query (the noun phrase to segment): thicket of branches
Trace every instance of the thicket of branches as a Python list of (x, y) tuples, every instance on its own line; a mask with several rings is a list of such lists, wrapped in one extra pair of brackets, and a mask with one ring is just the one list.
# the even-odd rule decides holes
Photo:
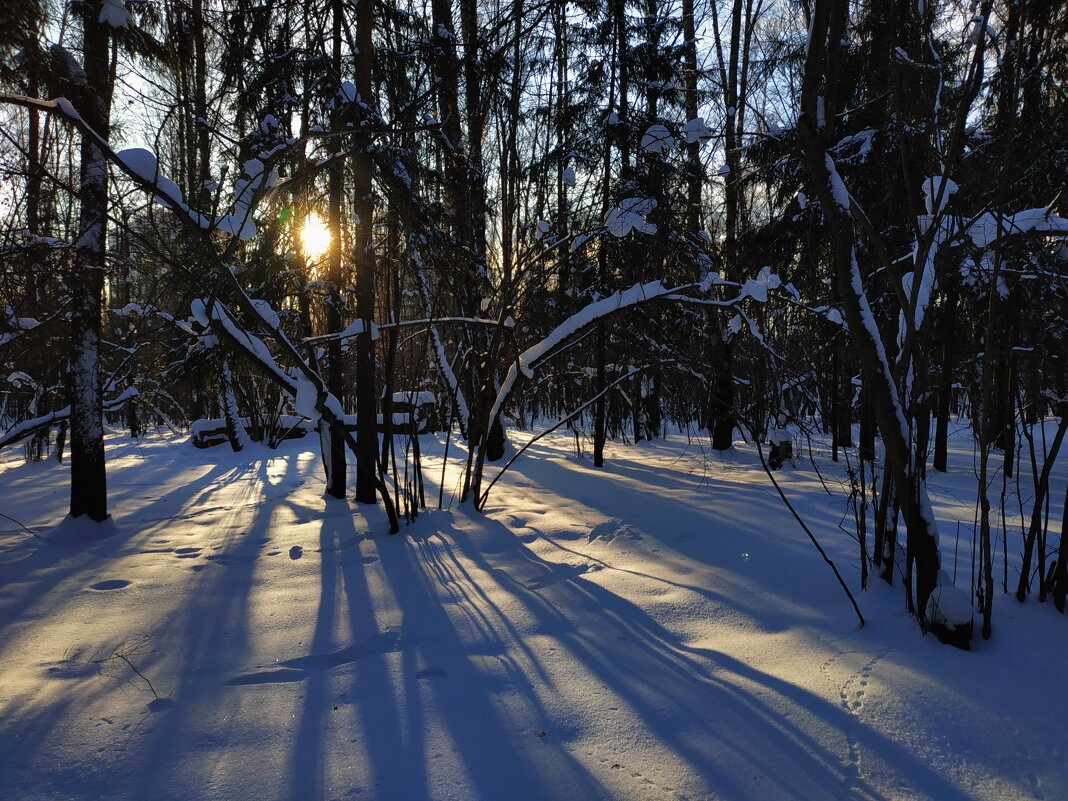
[[(1061, 215), (1068, 162), (1068, 10), (1043, 0), (850, 3), (846, 0), (409, 1), (291, 0), (10, 0), (0, 5), (0, 298), (0, 447), (21, 443), (34, 459), (70, 450), (72, 515), (108, 516), (102, 420), (138, 435), (146, 427), (219, 429), (236, 451), (255, 438), (274, 445), (297, 425), (316, 424), (330, 495), (344, 497), (351, 454), (357, 501), (383, 501), (393, 525), (422, 506), (417, 440), (392, 437), (395, 393), (434, 392), (441, 424), (469, 443), (462, 496), (481, 508), (486, 498), (485, 465), (503, 457), (506, 428), (566, 419), (602, 465), (606, 440), (657, 438), (671, 425), (708, 433), (715, 448), (728, 449), (738, 434), (783, 447), (789, 432), (823, 430), (850, 464), (863, 569), (902, 585), (921, 626), (966, 643), (972, 628), (954, 610), (926, 488), (926, 469), (946, 470), (950, 421), (970, 423), (977, 444), (979, 577), (971, 591), (988, 637), (996, 585), (1010, 589), (993, 556), (1022, 545), (1024, 560), (1013, 591), (1066, 602), (1068, 537), (1048, 538), (1049, 471), (1068, 424), (1064, 355), (1068, 222)], [(1006, 539), (1005, 489), (1020, 470), (1032, 473), (1035, 495), (1014, 546)], [(331, 235), (323, 253), (302, 236), (311, 218)], [(1051, 416), (1060, 420), (1052, 441), (1039, 424)]]

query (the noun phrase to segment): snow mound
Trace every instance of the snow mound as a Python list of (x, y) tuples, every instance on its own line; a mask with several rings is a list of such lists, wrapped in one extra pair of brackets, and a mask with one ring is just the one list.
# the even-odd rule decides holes
[(588, 536), (589, 543), (598, 540), (605, 542), (612, 542), (618, 538), (633, 541), (641, 541), (644, 537), (640, 531), (624, 521), (617, 519), (610, 519), (593, 527)]

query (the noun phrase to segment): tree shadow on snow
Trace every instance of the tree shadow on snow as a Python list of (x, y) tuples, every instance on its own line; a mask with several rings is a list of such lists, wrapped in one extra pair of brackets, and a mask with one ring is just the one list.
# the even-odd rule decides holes
[[(327, 740), (338, 735), (331, 731), (331, 691), (356, 705), (350, 748), (366, 766), (366, 773), (358, 777), (358, 789), (374, 798), (414, 800), (444, 797), (489, 799), (608, 798), (603, 788), (564, 750), (542, 740), (534, 730), (517, 731), (500, 703), (499, 695), (505, 688), (478, 668), (481, 660), (495, 660), (504, 646), (487, 639), (475, 647), (463, 640), (452, 615), (461, 610), (478, 615), (476, 606), (457, 606), (461, 601), (442, 596), (438, 573), (426, 560), (425, 542), (399, 537), (376, 539), (374, 552), (336, 546), (353, 542), (355, 534), (351, 515), (324, 518), (321, 535), (323, 562), (320, 604), (309, 656), (288, 661), (305, 674), (307, 684), (291, 762), (290, 798), (328, 798), (324, 781)], [(330, 636), (341, 622), (347, 627), (352, 644), (336, 650)], [(330, 668), (351, 664), (338, 686), (330, 683)], [(387, 586), (372, 587), (370, 575), (380, 576)], [(382, 592), (396, 607), (381, 609)], [(367, 569), (368, 561), (380, 561), (373, 572)], [(399, 615), (392, 625), (382, 616)]]
[[(966, 801), (966, 796), (899, 745), (863, 725), (845, 709), (717, 651), (689, 647), (636, 606), (559, 565), (541, 560), (500, 523), (477, 517), (471, 526), (444, 525), (443, 515), (429, 515), (438, 531), (421, 522), (406, 548), (403, 540), (390, 541), (379, 553), (404, 619), (401, 635), (426, 664), (447, 667), (450, 679), (441, 682), (433, 698), (471, 775), (477, 799), (499, 798), (510, 785), (509, 798), (600, 798), (607, 791), (563, 746), (553, 750), (554, 765), (516, 745), (517, 733), (499, 697), (515, 696), (506, 709), (519, 709), (565, 741), (577, 732), (567, 720), (551, 720), (546, 696), (555, 693), (544, 641), (554, 641), (568, 659), (633, 710), (645, 732), (685, 763), (685, 770), (707, 796), (760, 801), (776, 798), (824, 800), (850, 791), (852, 798), (877, 801), (885, 796), (865, 782), (856, 767), (856, 759), (876, 760), (906, 785), (941, 801)], [(516, 628), (515, 619), (532, 620), (540, 643), (532, 646)], [(381, 797), (423, 798), (417, 787), (395, 786)], [(625, 766), (626, 748), (590, 758)], [(472, 743), (472, 720), (477, 720), (486, 739)], [(496, 686), (484, 677), (504, 672), (506, 686)], [(486, 670), (486, 655), (500, 655), (496, 669)], [(409, 680), (406, 697), (416, 699), (416, 680)], [(382, 709), (386, 732), (394, 710)], [(404, 676), (413, 677), (420, 660), (414, 660)], [(354, 609), (360, 620), (368, 610)]]

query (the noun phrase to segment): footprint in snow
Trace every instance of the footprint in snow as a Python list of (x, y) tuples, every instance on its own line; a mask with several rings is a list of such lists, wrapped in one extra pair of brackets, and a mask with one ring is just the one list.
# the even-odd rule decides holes
[(643, 539), (641, 532), (620, 519), (611, 519), (594, 526), (590, 531), (587, 538), (591, 543), (598, 539), (608, 543), (618, 538), (636, 541)]
[(293, 546), (289, 551), (289, 555), (292, 560), (296, 560), (300, 559), (303, 555), (303, 548), (300, 546)]
[(579, 565), (557, 564), (551, 567), (550, 571), (528, 582), (526, 586), (530, 589), (543, 589), (553, 585), (568, 581), (599, 567), (588, 564)]
[(426, 678), (431, 678), (444, 677), (448, 675), (448, 671), (442, 668), (430, 667), (428, 668), (420, 669), (415, 674), (416, 677), (421, 679)]
[(113, 579), (99, 582), (91, 586), (91, 589), (102, 591), (109, 591), (124, 588), (132, 583), (128, 580)]

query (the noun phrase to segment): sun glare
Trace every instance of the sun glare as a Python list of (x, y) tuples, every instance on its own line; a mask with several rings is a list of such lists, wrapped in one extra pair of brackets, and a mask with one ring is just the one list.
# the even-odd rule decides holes
[(327, 252), (330, 246), (330, 232), (324, 220), (317, 213), (311, 213), (305, 219), (300, 231), (300, 240), (302, 249), (306, 259), (310, 262), (316, 261)]

